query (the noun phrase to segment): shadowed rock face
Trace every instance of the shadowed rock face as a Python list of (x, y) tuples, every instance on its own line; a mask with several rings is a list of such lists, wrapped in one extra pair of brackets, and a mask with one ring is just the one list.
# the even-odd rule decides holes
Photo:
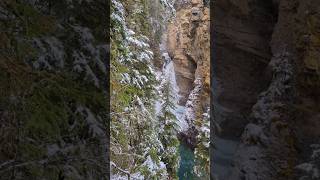
[(182, 132), (177, 135), (179, 140), (185, 144), (187, 146), (188, 146), (193, 152), (197, 144), (197, 140), (196, 137), (198, 134), (198, 133), (195, 128), (191, 128), (186, 131), (187, 132)]
[(213, 66), (214, 96), (213, 102), (215, 107), (214, 111), (216, 119), (221, 122), (222, 130), (221, 136), (225, 138), (241, 137), (241, 141), (234, 158), (234, 167), (231, 174), (230, 180), (280, 180), (297, 179), (301, 177), (295, 167), (305, 161), (310, 156), (310, 144), (319, 143), (320, 101), (320, 65), (319, 57), (320, 33), (319, 29), (320, 23), (320, 2), (315, 0), (282, 0), (274, 1), (241, 0), (237, 1), (231, 0), (216, 0), (214, 10), (214, 38), (215, 50)]
[[(271, 57), (269, 42), (270, 42), (273, 25), (276, 19), (272, 6), (272, 2), (258, 1), (221, 1), (216, 1), (214, 12), (214, 31), (216, 31), (216, 48), (214, 56), (215, 58), (215, 64), (213, 64), (213, 79), (216, 84), (214, 92), (214, 105), (216, 106), (217, 118), (225, 127), (224, 135), (234, 134), (235, 129), (238, 133), (248, 121), (243, 117), (248, 115), (252, 106), (257, 100), (258, 94), (267, 86), (270, 81), (270, 77), (266, 76), (267, 67)], [(230, 128), (231, 132), (228, 131)]]

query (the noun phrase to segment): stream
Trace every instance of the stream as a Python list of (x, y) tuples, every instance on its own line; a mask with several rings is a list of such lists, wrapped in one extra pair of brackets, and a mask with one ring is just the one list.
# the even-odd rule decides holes
[(181, 157), (178, 173), (179, 180), (191, 180), (195, 179), (193, 172), (194, 162), (194, 152), (188, 147), (185, 144), (181, 143), (179, 149), (180, 159)]
[[(174, 91), (175, 103), (176, 108), (173, 113), (174, 113), (177, 118), (177, 123), (179, 127), (178, 131), (180, 132), (183, 131), (187, 130), (188, 126), (187, 122), (184, 119), (185, 111), (185, 107), (180, 105), (178, 105), (179, 97), (179, 93), (178, 95), (179, 88), (176, 81), (174, 68), (173, 63), (171, 59), (167, 54), (168, 53), (162, 53), (165, 58), (167, 64), (164, 65), (163, 70), (166, 79), (169, 79), (173, 87), (172, 87)], [(193, 172), (194, 160), (194, 152), (182, 142), (180, 142), (179, 150), (180, 158), (180, 163), (178, 171), (178, 174), (179, 180), (193, 180), (194, 178)], [(160, 108), (160, 106), (158, 103), (158, 108)]]
[[(163, 69), (162, 67), (162, 72), (165, 78), (171, 82), (172, 88), (174, 92), (173, 93), (175, 98), (174, 101), (176, 108), (173, 113), (174, 113), (177, 118), (177, 123), (179, 127), (178, 131), (180, 132), (184, 131), (188, 129), (188, 123), (184, 120), (185, 116), (185, 106), (182, 106), (178, 104), (180, 97), (179, 92), (179, 88), (177, 84), (176, 78), (176, 74), (174, 68), (174, 64), (172, 60), (169, 56), (167, 52), (166, 41), (166, 35), (165, 33), (162, 37), (162, 41), (160, 45), (160, 49), (164, 62)], [(182, 142), (181, 143), (179, 147), (180, 161), (178, 172), (178, 174), (179, 180), (193, 180), (194, 178), (193, 170), (194, 162), (194, 152)], [(161, 108), (159, 103), (156, 105), (157, 109)], [(160, 71), (159, 74), (161, 74)]]
[[(161, 57), (162, 55), (163, 65), (162, 70), (158, 72), (159, 76), (164, 76), (165, 79), (170, 81), (172, 86), (174, 97), (174, 103), (176, 107), (173, 113), (177, 116), (177, 123), (179, 127), (178, 131), (183, 132), (187, 130), (189, 126), (185, 119), (186, 107), (178, 104), (180, 97), (179, 92), (179, 88), (176, 79), (176, 75), (174, 67), (174, 63), (170, 57), (168, 53), (167, 44), (167, 35), (168, 34), (164, 33), (161, 38), (160, 49)], [(214, 141), (215, 147), (213, 155), (213, 171), (212, 173), (216, 176), (216, 180), (226, 180), (231, 173), (231, 169), (233, 165), (233, 161), (236, 150), (239, 143), (237, 140), (232, 140), (222, 137), (214, 137)], [(195, 156), (193, 150), (186, 145), (182, 142), (180, 142), (179, 150), (180, 158), (178, 173), (179, 180), (194, 180), (198, 179), (194, 173), (193, 169), (195, 165)], [(156, 109), (160, 109), (160, 102), (157, 102)]]
[[(214, 140), (215, 147), (213, 155), (213, 174), (218, 178), (215, 180), (226, 180), (230, 174), (231, 168), (233, 165), (233, 161), (236, 150), (239, 142), (237, 140), (233, 140), (227, 139), (223, 137), (215, 137)], [(178, 105), (179, 97), (179, 88), (177, 84), (176, 78), (176, 74), (174, 68), (174, 64), (172, 60), (169, 56), (167, 52), (166, 41), (166, 34), (164, 34), (162, 42), (160, 46), (160, 50), (164, 61), (162, 72), (158, 72), (159, 75), (163, 75), (166, 79), (170, 81), (174, 92), (174, 104), (177, 106), (173, 113), (176, 115), (178, 121), (177, 123), (179, 127), (178, 131), (180, 132), (184, 131), (188, 129), (188, 123), (184, 120), (185, 116), (186, 110), (185, 106)], [(180, 163), (178, 173), (179, 180), (195, 180), (197, 179), (193, 172), (193, 168), (195, 164), (194, 152), (182, 142), (179, 147)], [(158, 102), (155, 109), (160, 109), (160, 102)]]

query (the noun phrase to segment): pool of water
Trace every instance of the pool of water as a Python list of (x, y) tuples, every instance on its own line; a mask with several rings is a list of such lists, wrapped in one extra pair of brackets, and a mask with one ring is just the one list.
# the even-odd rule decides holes
[[(214, 139), (215, 143), (215, 147), (213, 157), (213, 174), (220, 180), (224, 180), (228, 178), (230, 174), (233, 163), (234, 156), (238, 146), (239, 142), (240, 141), (227, 139), (216, 137)], [(195, 166), (195, 161), (194, 152), (188, 147), (185, 144), (181, 143), (179, 148), (180, 158), (181, 158), (178, 173), (179, 180), (198, 180), (198, 178), (194, 175), (193, 170), (194, 164)]]
[(181, 143), (179, 148), (180, 158), (181, 158), (180, 163), (180, 168), (179, 166), (178, 174), (179, 180), (193, 180), (195, 179), (195, 175), (193, 173), (193, 168), (195, 163), (194, 160), (194, 152), (188, 147), (182, 143)]

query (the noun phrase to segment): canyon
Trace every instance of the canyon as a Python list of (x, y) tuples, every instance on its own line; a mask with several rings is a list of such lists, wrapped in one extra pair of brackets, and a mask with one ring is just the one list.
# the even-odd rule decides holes
[(210, 23), (209, 6), (204, 4), (202, 0), (193, 0), (189, 2), (176, 2), (176, 16), (172, 22), (168, 24), (167, 35), (167, 47), (168, 53), (174, 64), (176, 78), (180, 96), (178, 104), (181, 106), (185, 106), (187, 110), (185, 120), (188, 124), (188, 129), (180, 133), (180, 138), (193, 148), (196, 146), (196, 138), (197, 132), (194, 128), (195, 124), (194, 123), (195, 119), (200, 117), (203, 112), (210, 106), (210, 38), (209, 40), (210, 32)]

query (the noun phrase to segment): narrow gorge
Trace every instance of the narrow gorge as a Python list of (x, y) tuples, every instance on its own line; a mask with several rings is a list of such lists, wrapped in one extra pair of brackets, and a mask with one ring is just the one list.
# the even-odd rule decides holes
[(187, 180), (320, 180), (320, 0), (0, 0), (0, 180)]
[[(173, 21), (168, 26), (166, 36), (166, 44), (167, 54), (164, 56), (169, 56), (173, 63), (178, 90), (177, 114), (183, 112), (181, 117), (177, 115), (181, 129), (178, 134), (178, 137), (182, 145), (181, 150), (189, 148), (191, 151), (195, 151), (196, 146), (200, 151), (202, 150), (198, 146), (199, 141), (203, 141), (204, 147), (207, 151), (203, 155), (208, 158), (210, 125), (209, 119), (210, 95), (210, 52), (209, 50), (210, 46), (209, 35), (210, 31), (209, 26), (209, 4), (199, 0), (195, 0), (187, 2), (179, 1), (175, 3), (176, 11), (176, 15)], [(185, 166), (192, 165), (193, 158), (191, 157), (181, 155), (181, 160), (180, 171), (184, 170)], [(180, 179), (191, 178), (192, 174), (187, 174), (183, 176), (184, 172), (179, 172)], [(205, 167), (199, 167), (209, 170), (209, 161), (207, 158), (206, 163), (201, 165)], [(207, 118), (204, 122), (203, 118), (204, 113)], [(207, 176), (201, 178), (209, 178), (208, 174)], [(198, 139), (200, 135), (202, 139)]]
[(114, 96), (111, 100), (112, 115), (111, 130), (111, 179), (195, 179), (193, 178), (208, 179), (210, 172), (209, 154), (210, 114), (210, 74), (209, 9), (208, 2), (200, 0), (184, 1), (185, 0), (121, 1), (113, 0), (112, 7), (113, 32), (111, 31), (111, 43), (112, 69), (111, 80), (112, 84), (111, 91)]
[(196, 0), (183, 4), (183, 3), (176, 5), (178, 6), (175, 20), (168, 26), (167, 46), (169, 56), (172, 58), (175, 68), (175, 72), (180, 96), (178, 104), (181, 106), (185, 106), (186, 112), (184, 121), (186, 121), (187, 126), (180, 134), (180, 138), (188, 144), (192, 149), (196, 144), (195, 136), (197, 132), (193, 128), (195, 125), (195, 120), (210, 107), (210, 88), (209, 90), (210, 82), (210, 50), (209, 52), (210, 44), (209, 37), (210, 33), (209, 24), (209, 7), (204, 5), (202, 0)]

